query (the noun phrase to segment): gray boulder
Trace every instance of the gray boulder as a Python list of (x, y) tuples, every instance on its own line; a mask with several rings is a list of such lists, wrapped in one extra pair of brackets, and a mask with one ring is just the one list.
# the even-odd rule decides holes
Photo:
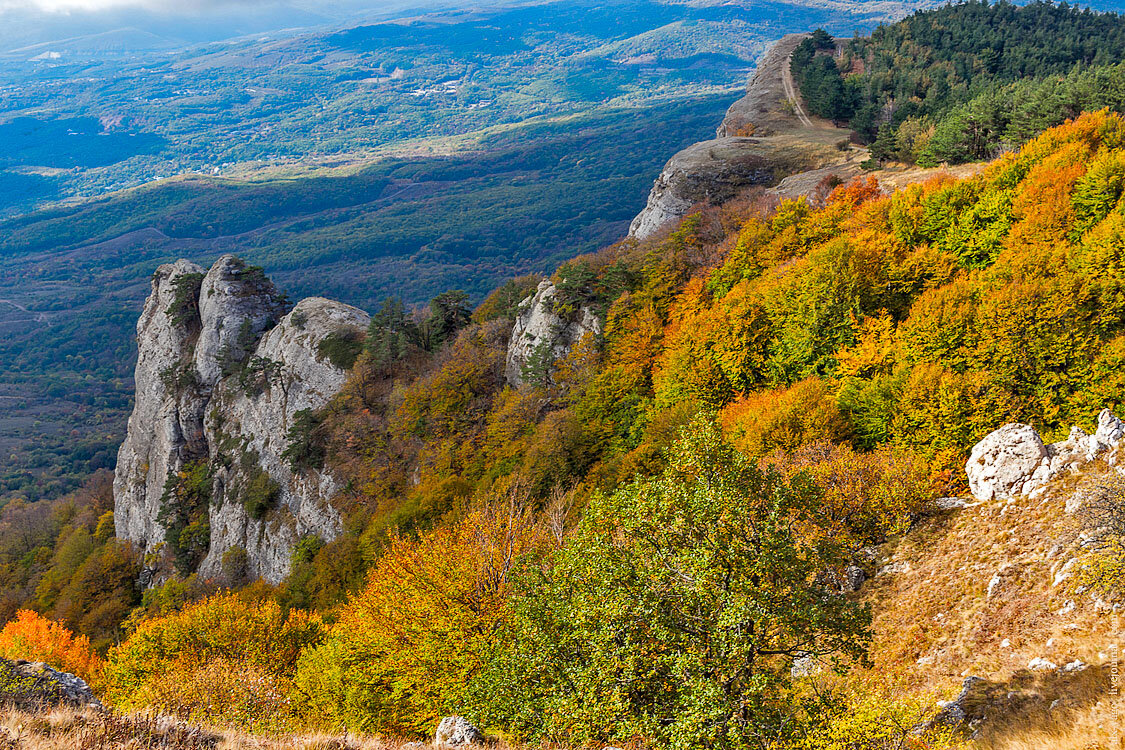
[(484, 743), (484, 737), (480, 731), (466, 719), (456, 715), (443, 718), (439, 724), (435, 733), (434, 745), (438, 748), (453, 748), (470, 746)]
[(1115, 464), (1117, 455), (1114, 451), (1125, 437), (1125, 424), (1106, 408), (1099, 413), (1097, 431), (1092, 435), (1075, 426), (1065, 440), (1046, 445), (1030, 425), (1011, 423), (991, 433), (975, 446), (965, 468), (973, 495), (979, 500), (1003, 499), (1034, 493), (1052, 480), (1065, 473), (1076, 471), (1093, 460), (1105, 460), (1110, 466)]
[(971, 723), (982, 718), (979, 706), (974, 705), (973, 699), (977, 691), (987, 686), (986, 681), (980, 677), (967, 676), (962, 683), (962, 689), (956, 699), (943, 705), (937, 714), (923, 726), (924, 730), (942, 726), (949, 727), (959, 727), (965, 724)]
[(854, 593), (859, 591), (868, 577), (866, 571), (860, 567), (855, 565), (851, 565), (844, 571), (843, 589), (845, 592)]
[(27, 701), (41, 705), (103, 708), (86, 682), (75, 675), (57, 670), (42, 662), (17, 661), (0, 660), (0, 670), (9, 674), (5, 681), (6, 685), (0, 692), (9, 693), (13, 691), (19, 694), (5, 695), (5, 699), (18, 703)]

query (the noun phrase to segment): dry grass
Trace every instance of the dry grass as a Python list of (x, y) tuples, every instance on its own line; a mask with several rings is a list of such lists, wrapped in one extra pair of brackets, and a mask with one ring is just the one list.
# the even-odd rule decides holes
[(188, 725), (166, 717), (123, 716), (86, 709), (58, 708), (39, 712), (23, 709), (7, 709), (0, 712), (0, 750), (165, 750), (398, 750), (405, 745), (406, 741), (371, 737), (317, 734), (270, 738), (220, 730), (214, 731)]
[[(987, 503), (928, 516), (902, 538), (884, 546), (877, 567), (896, 561), (909, 569), (873, 578), (863, 592), (874, 611), (873, 657), (877, 670), (905, 671), (916, 689), (956, 694), (964, 677), (973, 674), (987, 680), (978, 700), (985, 719), (975, 745), (983, 750), (1084, 749), (1125, 750), (1125, 701), (1113, 692), (1110, 677), (1114, 655), (1125, 642), (1125, 613), (1116, 616), (1106, 604), (1076, 584), (1074, 559), (1080, 554), (1079, 520), (1064, 511), (1067, 499), (1114, 470), (1099, 462), (1087, 466), (1080, 476), (1069, 476), (1052, 483), (1037, 497)], [(1071, 674), (1029, 671), (1029, 662), (1040, 656), (1060, 666), (1079, 660), (1091, 667)]]
[(1073, 716), (1065, 723), (1060, 722), (1050, 727), (1012, 727), (1007, 737), (977, 743), (984, 750), (1125, 750), (1125, 709), (1118, 700), (1115, 707), (1106, 702), (1096, 704)]

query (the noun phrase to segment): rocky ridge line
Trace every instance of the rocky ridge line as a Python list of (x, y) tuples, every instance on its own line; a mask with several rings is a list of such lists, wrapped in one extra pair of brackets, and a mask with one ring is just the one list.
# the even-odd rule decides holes
[(642, 240), (655, 236), (664, 228), (681, 219), (697, 204), (718, 205), (733, 198), (747, 187), (774, 185), (793, 174), (845, 165), (850, 174), (859, 172), (854, 155), (838, 150), (836, 143), (849, 137), (850, 132), (819, 121), (808, 126), (786, 106), (787, 94), (785, 83), (790, 55), (809, 34), (789, 34), (776, 43), (759, 59), (744, 96), (731, 105), (713, 140), (699, 142), (680, 151), (666, 163), (649, 194), (646, 206), (631, 222), (629, 236)]

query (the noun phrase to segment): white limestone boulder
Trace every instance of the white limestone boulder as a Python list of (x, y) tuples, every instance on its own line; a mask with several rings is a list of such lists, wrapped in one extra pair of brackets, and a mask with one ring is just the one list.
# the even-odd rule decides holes
[(965, 468), (972, 494), (979, 500), (989, 500), (1020, 495), (1025, 483), (1048, 455), (1047, 449), (1036, 430), (1028, 424), (1012, 423), (1004, 426), (988, 435), (974, 447)]

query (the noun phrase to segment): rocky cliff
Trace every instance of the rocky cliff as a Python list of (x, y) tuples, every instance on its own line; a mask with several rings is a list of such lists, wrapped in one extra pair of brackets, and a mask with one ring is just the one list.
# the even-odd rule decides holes
[(138, 543), (146, 550), (163, 541), (164, 529), (157, 521), (163, 489), (168, 476), (177, 472), (188, 462), (207, 455), (207, 445), (202, 424), (205, 403), (191, 378), (178, 382), (192, 360), (194, 343), (199, 339), (198, 293), (205, 271), (185, 259), (158, 268), (153, 277), (151, 291), (137, 325), (138, 359), (135, 371), (135, 407), (129, 420), (126, 438), (119, 451), (114, 483), (115, 521), (118, 537)]
[(527, 371), (531, 367), (537, 367), (543, 371), (543, 377), (548, 377), (550, 365), (565, 356), (582, 337), (588, 333), (595, 335), (600, 334), (601, 326), (598, 319), (588, 307), (580, 307), (573, 318), (563, 317), (556, 309), (558, 290), (550, 280), (544, 280), (539, 284), (535, 294), (530, 296), (521, 303), (513, 328), (507, 353), (505, 367), (505, 378), (509, 385), (519, 387), (525, 384)]
[(805, 143), (790, 139), (747, 137), (725, 137), (694, 144), (674, 155), (663, 168), (650, 192), (646, 206), (631, 222), (629, 235), (642, 240), (654, 236), (661, 229), (685, 217), (694, 205), (719, 205), (737, 196), (743, 189), (758, 185), (772, 185), (789, 175), (817, 168), (838, 158), (838, 153), (829, 145)]
[(786, 100), (797, 98), (788, 71), (789, 58), (800, 43), (811, 34), (799, 33), (786, 35), (771, 47), (757, 62), (754, 73), (748, 81), (746, 93), (730, 106), (716, 133), (719, 138), (752, 134), (769, 135), (775, 129), (787, 130), (793, 126), (792, 117), (785, 106)]
[(717, 138), (695, 144), (679, 152), (669, 160), (655, 182), (645, 207), (630, 224), (629, 236), (644, 240), (684, 217), (696, 205), (720, 205), (748, 187), (774, 185), (790, 175), (854, 161), (856, 155), (838, 149), (836, 144), (847, 139), (851, 132), (805, 116), (789, 75), (788, 57), (807, 34), (791, 34), (781, 39), (760, 59), (744, 96), (732, 105), (719, 128)]
[[(339, 489), (330, 475), (317, 469), (294, 474), (283, 454), (297, 412), (321, 408), (343, 385), (347, 372), (325, 352), (324, 343), (334, 337), (354, 338), (370, 322), (366, 312), (321, 298), (304, 299), (286, 315), (287, 302), (260, 271), (229, 255), (221, 257), (208, 272), (185, 260), (159, 267), (153, 278), (152, 289), (139, 322), (135, 406), (118, 460), (114, 484), (115, 522), (118, 536), (139, 545), (159, 574), (167, 573), (172, 560), (197, 559), (201, 573), (211, 576), (224, 572), (224, 559), (242, 575), (278, 582), (287, 574), (291, 548), (301, 536), (312, 533), (328, 541), (340, 533), (340, 518), (329, 502)], [(207, 501), (193, 519), (185, 509), (166, 506), (185, 501), (176, 487), (190, 467), (200, 467), (207, 488), (193, 490)], [(191, 550), (185, 529), (177, 527), (174, 540), (167, 539), (172, 517), (190, 520)], [(182, 553), (173, 556), (169, 541)]]

